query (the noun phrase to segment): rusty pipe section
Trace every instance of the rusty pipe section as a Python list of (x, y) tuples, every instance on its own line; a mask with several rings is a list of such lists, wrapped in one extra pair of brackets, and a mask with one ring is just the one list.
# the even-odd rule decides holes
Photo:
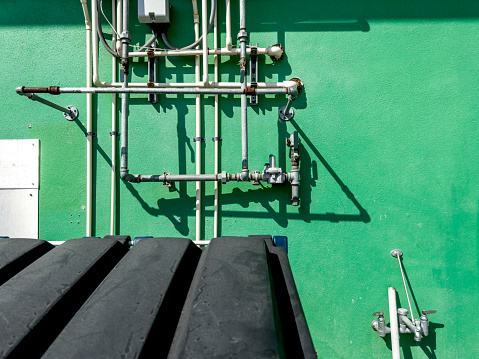
[(39, 87), (28, 87), (22, 86), (16, 88), (16, 92), (21, 95), (23, 95), (29, 93), (46, 93), (54, 95), (58, 95), (62, 92), (60, 92), (60, 88), (59, 86)]

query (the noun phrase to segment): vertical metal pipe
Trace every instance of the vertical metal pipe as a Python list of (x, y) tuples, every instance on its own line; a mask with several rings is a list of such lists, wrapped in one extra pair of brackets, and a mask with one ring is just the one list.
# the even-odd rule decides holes
[(397, 314), (396, 291), (394, 287), (389, 287), (388, 290), (389, 307), (390, 323), (391, 334), (392, 356), (393, 359), (400, 359), (400, 352), (399, 335), (398, 318)]
[[(111, 160), (112, 164), (111, 171), (111, 185), (110, 228), (110, 235), (115, 235), (116, 206), (116, 163), (117, 159), (116, 159), (117, 127), (117, 94), (112, 94), (112, 107), (111, 130)], [(118, 28), (116, 12), (118, 4), (113, 0), (112, 3), (112, 26)], [(116, 57), (112, 57), (112, 82), (116, 82), (117, 71), (116, 70)], [(112, 37), (112, 48), (116, 50), (116, 41), (118, 40), (114, 31)]]
[[(86, 230), (85, 232), (88, 237), (92, 236), (93, 202), (93, 175), (92, 177), (93, 169), (93, 140), (92, 136), (93, 128), (93, 111), (92, 107), (93, 99), (93, 94), (89, 93), (87, 96), (87, 123), (86, 130), (87, 128), (86, 168), (87, 177), (86, 179), (87, 185), (86, 192)], [(95, 32), (92, 36), (92, 24), (87, 24), (86, 37), (86, 87), (92, 87), (92, 61), (91, 57), (92, 43), (92, 37), (97, 38)], [(92, 14), (96, 19), (96, 17), (93, 13), (93, 7), (92, 9)]]
[[(196, 230), (195, 237), (197, 241), (201, 239), (201, 228), (202, 204), (201, 181), (196, 181), (196, 200), (195, 204), (196, 226)], [(201, 138), (201, 95), (197, 93), (196, 98), (196, 137)], [(200, 36), (200, 28), (197, 1), (193, 0), (194, 20), (195, 40), (198, 40)], [(202, 161), (201, 150), (201, 141), (196, 141), (196, 175), (201, 174), (201, 165)], [(195, 79), (196, 83), (199, 83), (201, 79), (201, 73), (200, 64), (201, 58), (199, 55), (195, 57)], [(199, 44), (197, 48), (199, 50)]]
[[(121, 142), (121, 171), (123, 175), (122, 177), (127, 178), (128, 174), (128, 109), (129, 93), (122, 93), (122, 105)], [(123, 78), (122, 88), (128, 88), (128, 60), (129, 51), (128, 47), (129, 41), (129, 36), (128, 32), (129, 24), (129, 0), (123, 0), (123, 31), (121, 35), (122, 45), (122, 56)]]
[[(220, 172), (219, 161), (219, 96), (217, 93), (215, 96), (215, 128), (214, 132), (215, 140), (214, 144), (215, 146), (215, 154), (214, 173), (217, 174)], [(219, 183), (215, 180), (214, 187), (214, 232), (213, 237), (216, 238), (218, 237), (219, 223), (218, 219), (219, 215)], [(219, 12), (215, 11), (214, 26), (214, 49), (218, 48), (218, 13)], [(219, 60), (218, 55), (214, 55), (214, 80), (216, 83), (219, 82)], [(229, 8), (229, 0), (227, 0), (227, 5)], [(231, 31), (230, 33), (230, 43), (231, 41)]]
[(246, 57), (246, 43), (248, 39), (248, 35), (246, 31), (246, 21), (245, 17), (246, 15), (245, 0), (240, 0), (240, 30), (238, 34), (238, 38), (240, 41), (240, 78), (242, 94), (241, 97), (241, 124), (242, 146), (242, 169), (241, 180), (249, 180), (248, 161), (248, 150), (247, 117), (247, 97), (245, 93), (247, 83), (246, 80), (246, 68), (247, 64)]

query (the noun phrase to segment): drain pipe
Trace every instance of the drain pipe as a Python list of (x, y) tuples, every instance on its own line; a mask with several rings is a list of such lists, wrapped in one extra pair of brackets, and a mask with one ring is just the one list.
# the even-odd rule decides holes
[[(216, 174), (218, 174), (220, 170), (219, 165), (219, 144), (220, 140), (219, 133), (219, 96), (217, 93), (215, 96), (215, 109), (214, 136), (213, 140), (215, 145), (214, 172)], [(219, 183), (215, 181), (214, 186), (214, 222), (213, 226), (214, 230), (213, 238), (217, 238), (219, 225), (218, 226), (219, 206)], [(218, 24), (217, 17), (218, 11), (215, 11), (214, 26), (214, 47), (217, 48), (218, 46)], [(217, 83), (219, 80), (219, 62), (218, 55), (214, 55), (214, 81)], [(229, 40), (231, 43), (231, 28), (230, 26)], [(227, 6), (227, 10), (229, 10), (229, 0), (226, 1)], [(228, 15), (227, 17), (227, 29), (228, 27)], [(227, 43), (228, 41), (228, 34), (227, 36)]]
[[(128, 165), (128, 108), (129, 92), (123, 92), (121, 98), (122, 102), (121, 117), (122, 115), (121, 126), (121, 164), (120, 175), (122, 179), (128, 181), (132, 178), (129, 174)], [(122, 44), (122, 57), (121, 66), (123, 70), (123, 83), (122, 88), (123, 90), (128, 88), (129, 61), (128, 52), (128, 47), (130, 40), (128, 29), (129, 25), (129, 0), (123, 0), (123, 30), (120, 35), (120, 39)]]
[[(92, 157), (93, 149), (93, 113), (92, 106), (93, 94), (88, 92), (86, 100), (87, 104), (87, 124), (86, 129), (87, 131), (86, 136), (87, 140), (86, 157), (86, 179), (87, 185), (86, 192), (86, 236), (92, 236), (93, 201), (93, 180), (92, 176), (93, 168), (93, 155)], [(86, 33), (86, 84), (87, 88), (91, 88), (92, 84), (92, 65), (91, 61), (92, 37), (92, 23), (88, 11), (87, 0), (81, 0), (83, 10), (85, 19)]]
[(245, 18), (246, 14), (245, 7), (245, 0), (240, 0), (240, 30), (238, 34), (238, 38), (240, 42), (240, 78), (242, 95), (241, 96), (241, 126), (242, 148), (242, 165), (241, 180), (245, 181), (249, 181), (248, 158), (248, 149), (247, 126), (247, 106), (246, 83), (246, 68), (247, 64), (246, 57), (246, 43), (248, 39), (248, 34), (246, 31), (246, 22)]
[[(201, 174), (202, 153), (201, 128), (201, 95), (197, 93), (196, 98), (196, 172), (197, 176)], [(195, 205), (196, 227), (195, 237), (197, 241), (201, 239), (201, 211), (202, 205), (201, 201), (202, 197), (201, 188), (201, 182), (197, 181), (196, 184), (196, 198)], [(200, 35), (199, 13), (198, 12), (197, 0), (193, 0), (194, 23), (195, 37), (195, 41), (199, 39)], [(200, 62), (201, 58), (198, 54), (195, 58), (195, 79), (196, 83), (200, 82), (201, 77)], [(205, 22), (204, 17), (202, 22)], [(199, 49), (199, 44), (196, 48)], [(205, 35), (204, 31), (202, 35)]]

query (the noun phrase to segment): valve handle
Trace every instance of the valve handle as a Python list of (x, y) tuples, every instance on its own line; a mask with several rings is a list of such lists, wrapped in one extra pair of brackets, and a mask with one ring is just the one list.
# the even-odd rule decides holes
[(376, 316), (383, 316), (384, 315), (383, 311), (379, 311), (379, 312), (374, 313), (371, 315)]
[(433, 314), (437, 312), (436, 310), (432, 310), (428, 311), (426, 310), (422, 310), (422, 314), (426, 315), (431, 314)]

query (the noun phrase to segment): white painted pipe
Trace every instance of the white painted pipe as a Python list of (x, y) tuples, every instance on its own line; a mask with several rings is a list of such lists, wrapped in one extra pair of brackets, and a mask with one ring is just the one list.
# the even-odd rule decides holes
[[(116, 9), (117, 15), (117, 19), (116, 30), (119, 35), (121, 33), (123, 28), (122, 21), (122, 0), (116, 0), (117, 2), (117, 11)], [(119, 38), (117, 38), (116, 45), (115, 49), (120, 55), (122, 50), (121, 47), (122, 47), (121, 42)]]
[[(86, 130), (87, 128), (86, 169), (86, 217), (86, 236), (92, 236), (93, 201), (93, 179), (92, 175), (93, 171), (93, 140), (91, 134), (93, 131), (93, 110), (92, 105), (93, 97), (93, 93), (88, 93), (86, 98), (87, 102), (87, 123)], [(92, 23), (88, 11), (87, 0), (81, 0), (82, 5), (85, 18), (86, 32), (86, 87), (89, 88), (92, 86), (92, 64), (91, 60), (92, 54)]]
[[(201, 182), (196, 180), (196, 200), (195, 205), (196, 224), (195, 235), (196, 241), (201, 240), (201, 227), (202, 203)], [(196, 137), (201, 138), (201, 95), (197, 93), (196, 98)], [(200, 27), (197, 0), (193, 0), (194, 21), (195, 41), (199, 39), (200, 35)], [(202, 156), (201, 149), (202, 141), (196, 141), (196, 175), (201, 174), (201, 170)], [(196, 83), (200, 83), (201, 77), (200, 62), (201, 58), (198, 54), (195, 58), (195, 79)], [(205, 12), (204, 8), (202, 12)]]
[(390, 323), (391, 334), (392, 356), (393, 359), (400, 359), (399, 331), (397, 310), (396, 295), (396, 291), (394, 287), (389, 287), (388, 290), (389, 307)]
[[(203, 82), (199, 82), (185, 83), (153, 83), (152, 88), (198, 88), (206, 87)], [(297, 88), (297, 83), (293, 81), (286, 81), (282, 82), (257, 82), (257, 88)], [(208, 88), (217, 88), (221, 89), (236, 88), (241, 88), (241, 83), (235, 82), (210, 82)], [(102, 82), (102, 87), (122, 87), (122, 82)], [(144, 88), (148, 88), (147, 83), (129, 83), (129, 87)], [(247, 87), (251, 87), (251, 83), (247, 82)]]
[[(214, 173), (216, 174), (220, 173), (219, 158), (219, 95), (215, 94), (215, 113), (214, 132), (215, 140), (214, 144), (215, 148), (214, 163)], [(213, 227), (214, 232), (213, 237), (218, 238), (219, 223), (218, 219), (219, 215), (219, 183), (215, 181), (214, 186), (214, 220)], [(218, 20), (217, 11), (215, 11), (214, 26), (214, 47), (217, 48), (218, 44)], [(214, 55), (214, 80), (217, 84), (219, 81), (219, 62), (218, 55)], [(227, 7), (229, 7), (229, 0), (227, 0)], [(227, 28), (228, 26), (228, 16), (227, 18)], [(230, 33), (230, 41), (231, 39), (231, 31)]]
[(203, 56), (203, 81), (206, 87), (209, 83), (208, 66), (208, 20), (209, 22), (208, 15), (207, 6), (208, 0), (202, 0), (202, 36), (203, 42), (202, 40)]
[[(231, 25), (231, 13), (230, 0), (226, 0), (226, 47), (227, 51), (232, 49), (232, 44)], [(214, 48), (217, 48), (216, 44)]]
[[(175, 56), (194, 56), (199, 55), (204, 56), (204, 51), (199, 49), (191, 49), (187, 50), (166, 50), (154, 51), (154, 57)], [(240, 54), (240, 48), (216, 48), (214, 49), (209, 49), (207, 52), (208, 55), (239, 56)], [(258, 48), (258, 54), (262, 54), (274, 57), (274, 58), (279, 59), (281, 58), (283, 51), (280, 46), (272, 46), (265, 48)], [(129, 53), (129, 57), (146, 57), (149, 55), (145, 52), (134, 51)], [(251, 49), (249, 46), (246, 50), (248, 56), (251, 52)]]

